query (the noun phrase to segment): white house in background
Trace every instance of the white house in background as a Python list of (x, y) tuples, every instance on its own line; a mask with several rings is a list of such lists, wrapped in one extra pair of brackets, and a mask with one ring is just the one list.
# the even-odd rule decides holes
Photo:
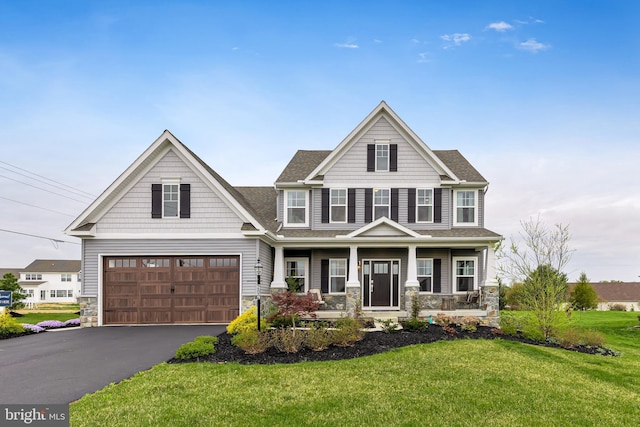
[(19, 285), (24, 289), (28, 296), (24, 302), (28, 305), (31, 304), (54, 303), (77, 303), (77, 298), (80, 294), (81, 280), (81, 260), (36, 260), (19, 272)]

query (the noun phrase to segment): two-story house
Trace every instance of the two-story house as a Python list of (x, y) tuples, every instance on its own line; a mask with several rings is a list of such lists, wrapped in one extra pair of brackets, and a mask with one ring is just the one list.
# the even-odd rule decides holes
[[(233, 187), (166, 130), (113, 184), (66, 229), (67, 234), (82, 238), (82, 264), (83, 276), (81, 303), (83, 325), (178, 323), (226, 323), (254, 303), (259, 293), (265, 302), (271, 293), (294, 287), (300, 292), (318, 289), (323, 297), (325, 315), (350, 313), (358, 307), (374, 315), (382, 311), (406, 315), (413, 295), (418, 295), (424, 315), (446, 310), (458, 315), (474, 314), (495, 325), (498, 315), (493, 246), (502, 236), (484, 228), (484, 201), (488, 186), (486, 179), (456, 150), (432, 151), (383, 101), (334, 149), (329, 151), (298, 151), (271, 187)], [(456, 302), (475, 294), (474, 304), (460, 306)], [(259, 260), (263, 268), (258, 278), (254, 269)]]
[(81, 260), (61, 260), (37, 259), (19, 272), (19, 284), (27, 294), (27, 298), (23, 301), (29, 306), (31, 306), (43, 303), (77, 303), (76, 298), (80, 295), (81, 281)]

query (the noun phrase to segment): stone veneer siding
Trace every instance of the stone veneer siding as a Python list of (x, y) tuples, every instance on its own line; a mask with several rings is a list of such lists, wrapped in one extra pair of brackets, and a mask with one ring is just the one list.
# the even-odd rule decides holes
[(80, 321), (81, 327), (98, 327), (98, 297), (93, 297), (79, 296), (78, 300), (80, 307)]

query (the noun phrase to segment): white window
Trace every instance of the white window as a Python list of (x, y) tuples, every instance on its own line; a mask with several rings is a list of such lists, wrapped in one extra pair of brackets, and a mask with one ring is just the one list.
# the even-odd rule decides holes
[(345, 223), (347, 220), (347, 189), (330, 189), (330, 223)]
[(433, 259), (417, 259), (417, 278), (419, 282), (420, 286), (420, 292), (432, 292), (433, 266)]
[(73, 290), (67, 290), (67, 296), (68, 298), (72, 298), (73, 296)]
[(454, 214), (455, 218), (454, 219), (455, 225), (477, 225), (477, 192), (474, 190), (456, 190), (454, 193)]
[(332, 293), (344, 293), (346, 289), (347, 273), (347, 259), (329, 259), (329, 283), (330, 287), (329, 292)]
[(41, 290), (40, 293), (40, 300), (44, 301), (45, 299), (46, 301), (46, 290)]
[(454, 269), (453, 273), (454, 281), (453, 285), (454, 287), (454, 292), (467, 292), (476, 289), (476, 277), (477, 273), (476, 268), (476, 258), (464, 257), (466, 258), (454, 258), (453, 261)]
[(375, 148), (375, 171), (389, 171), (389, 143), (381, 144), (376, 143)]
[(61, 276), (61, 282), (71, 282), (72, 280), (72, 274), (64, 273), (62, 273)]
[(179, 183), (174, 182), (172, 183), (163, 183), (163, 217), (166, 218), (178, 217), (179, 209)]
[(430, 223), (433, 222), (433, 189), (417, 189), (416, 194), (416, 218), (417, 222), (426, 222)]
[(308, 258), (285, 258), (285, 264), (286, 268), (285, 273), (285, 277), (289, 290), (301, 293), (307, 292), (308, 288), (307, 287), (308, 279), (307, 275), (308, 271)]
[(25, 280), (42, 280), (42, 274), (27, 273), (25, 276)]
[(285, 224), (288, 226), (308, 226), (308, 221), (307, 196), (307, 191), (303, 190), (287, 190), (285, 193)]
[(26, 291), (28, 298), (33, 299), (34, 295), (34, 290), (32, 289), (27, 289)]
[(373, 189), (373, 216), (375, 220), (384, 216), (385, 217), (390, 218), (390, 189)]

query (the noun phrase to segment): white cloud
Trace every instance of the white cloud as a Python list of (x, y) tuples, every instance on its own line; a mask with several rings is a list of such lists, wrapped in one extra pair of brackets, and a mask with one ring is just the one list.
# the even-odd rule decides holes
[(467, 33), (456, 33), (449, 35), (443, 35), (439, 37), (446, 42), (453, 42), (453, 45), (449, 43), (445, 44), (444, 48), (447, 49), (454, 45), (459, 47), (462, 43), (467, 42), (473, 38)]
[(512, 30), (513, 26), (503, 21), (499, 21), (501, 22), (495, 22), (490, 24), (485, 27), (485, 30), (490, 29), (494, 30), (498, 32), (504, 32), (508, 30)]
[(334, 46), (343, 49), (357, 49), (361, 46), (359, 46), (353, 42), (348, 42), (344, 43), (335, 43)]
[(420, 52), (422, 53), (418, 53), (418, 58), (417, 62), (420, 63), (425, 63), (430, 62), (430, 54), (426, 52)]
[(374, 41), (373, 39), (374, 43), (379, 44), (383, 43), (383, 41), (379, 39), (374, 39)]
[(535, 38), (531, 38), (526, 41), (519, 43), (517, 47), (522, 50), (531, 51), (529, 52), (536, 53), (545, 50), (549, 49), (551, 45), (540, 43)]
[(411, 43), (415, 44), (419, 44), (420, 42), (421, 41), (415, 38), (414, 38), (410, 40), (411, 42)]

